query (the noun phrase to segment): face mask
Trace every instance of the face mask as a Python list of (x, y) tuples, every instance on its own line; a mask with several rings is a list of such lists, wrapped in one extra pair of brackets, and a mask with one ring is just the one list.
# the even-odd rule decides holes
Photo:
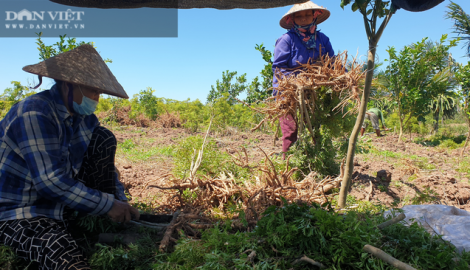
[(83, 94), (80, 87), (79, 89), (82, 94), (82, 102), (79, 106), (74, 100), (73, 104), (73, 108), (75, 112), (81, 115), (89, 115), (93, 114), (96, 109), (98, 102), (83, 95)]

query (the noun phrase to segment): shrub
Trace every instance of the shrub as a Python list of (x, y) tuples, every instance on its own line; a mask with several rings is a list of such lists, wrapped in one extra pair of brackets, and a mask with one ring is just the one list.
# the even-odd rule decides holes
[(425, 146), (439, 146), (446, 147), (451, 149), (455, 149), (461, 147), (463, 143), (464, 143), (466, 139), (466, 135), (459, 135), (457, 136), (440, 134), (438, 135), (433, 135), (426, 138), (419, 138), (415, 139), (415, 143), (421, 144)]
[[(430, 130), (429, 126), (424, 122), (418, 121), (417, 117), (411, 117), (411, 118), (406, 124), (403, 128), (403, 132), (406, 133), (404, 134), (409, 133), (428, 134)], [(393, 130), (399, 131), (400, 128), (399, 117), (397, 113), (391, 113), (385, 120), (385, 126)]]
[[(174, 157), (175, 162), (173, 171), (176, 176), (183, 178), (189, 177), (189, 172), (193, 156), (195, 161), (197, 158), (198, 152), (201, 148), (204, 138), (201, 136), (190, 136), (179, 142), (176, 147)], [(209, 176), (214, 176), (223, 171), (224, 167), (222, 163), (228, 159), (227, 155), (219, 151), (214, 140), (208, 138), (205, 147), (204, 145), (204, 150), (201, 164), (198, 171), (198, 174)]]
[[(337, 148), (333, 147), (331, 132), (325, 128), (320, 128), (319, 133), (322, 135), (317, 137), (315, 146), (313, 143), (309, 132), (306, 130), (300, 134), (299, 139), (290, 150), (288, 154), (292, 153), (295, 155), (291, 160), (292, 167), (298, 167), (304, 174), (308, 174), (310, 171), (314, 171), (322, 175), (333, 175), (339, 173), (339, 164), (335, 161)], [(299, 177), (298, 173), (295, 177)]]

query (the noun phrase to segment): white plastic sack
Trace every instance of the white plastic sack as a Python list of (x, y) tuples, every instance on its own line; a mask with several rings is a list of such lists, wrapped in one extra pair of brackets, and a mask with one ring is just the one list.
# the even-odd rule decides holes
[[(406, 216), (405, 221), (409, 224), (413, 223), (409, 220), (414, 218), (413, 222), (417, 222), (429, 232), (434, 235), (437, 234), (442, 235), (444, 240), (447, 240), (455, 246), (459, 252), (464, 251), (470, 251), (470, 212), (459, 209), (453, 206), (439, 205), (410, 205), (402, 207)], [(386, 211), (384, 214), (385, 217), (391, 215), (390, 211)]]

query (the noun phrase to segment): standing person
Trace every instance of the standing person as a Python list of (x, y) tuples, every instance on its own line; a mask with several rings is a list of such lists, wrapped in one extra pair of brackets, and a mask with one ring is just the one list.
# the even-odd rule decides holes
[(372, 108), (367, 111), (366, 112), (365, 118), (361, 129), (361, 136), (363, 136), (366, 129), (368, 125), (365, 121), (366, 119), (370, 121), (372, 123), (372, 127), (376, 130), (376, 134), (379, 138), (381, 135), (379, 125), (379, 118), (382, 123), (382, 128), (385, 130), (390, 130), (385, 127), (382, 111), (377, 108)]
[[(325, 21), (330, 16), (330, 12), (325, 8), (319, 6), (310, 1), (300, 4), (296, 4), (280, 19), (280, 26), (288, 30), (288, 32), (281, 36), (276, 43), (274, 53), (274, 59), (272, 67), (274, 72), (273, 85), (273, 95), (277, 95), (277, 89), (278, 83), (277, 72), (279, 72), (284, 76), (289, 76), (297, 74), (296, 70), (301, 64), (305, 64), (309, 61), (315, 61), (322, 55), (329, 55), (331, 58), (335, 56), (332, 46), (328, 37), (317, 29), (317, 25)], [(298, 127), (292, 115), (287, 115), (280, 118), (280, 124), (283, 136), (282, 137), (283, 147), (282, 145), (283, 157), (285, 160), (285, 154), (293, 143), (297, 141)]]
[(114, 160), (117, 142), (112, 132), (101, 126), (94, 112), (99, 101), (100, 94), (104, 93), (123, 98), (128, 98), (126, 93), (92, 45), (86, 44), (34, 65), (24, 66), (24, 71), (39, 75), (40, 85), (43, 76), (53, 78), (56, 82), (50, 90), (46, 90), (26, 98), (12, 107), (0, 124), (0, 239), (0, 243), (12, 248), (19, 257), (39, 263), (40, 269), (90, 269), (75, 241), (67, 230), (67, 220), (74, 211), (92, 215), (107, 215), (116, 222), (128, 222), (132, 215), (138, 219), (139, 211), (127, 204), (123, 186), (119, 181), (115, 167)]

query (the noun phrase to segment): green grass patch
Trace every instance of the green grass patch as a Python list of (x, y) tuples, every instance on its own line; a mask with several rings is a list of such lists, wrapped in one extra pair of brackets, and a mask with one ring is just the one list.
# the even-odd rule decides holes
[(132, 139), (128, 139), (123, 142), (118, 144), (117, 154), (123, 155), (127, 159), (134, 162), (139, 162), (147, 161), (152, 158), (160, 156), (163, 157), (173, 157), (175, 153), (174, 147), (170, 145), (171, 146), (155, 147), (149, 147), (146, 143), (138, 144), (131, 140)]
[(411, 182), (417, 179), (419, 177), (415, 174), (414, 174), (410, 176), (409, 175), (408, 182)]
[(419, 157), (413, 160), (412, 159), (412, 163), (419, 168), (423, 170), (432, 170), (436, 169), (436, 166), (433, 164), (429, 162), (428, 158), (424, 157)]
[(457, 169), (457, 170), (459, 173), (463, 173), (465, 177), (469, 178), (469, 182), (470, 180), (470, 158), (468, 157), (466, 158), (464, 158), (460, 163)]
[(373, 148), (370, 151), (370, 153), (376, 156), (386, 158), (392, 158), (399, 159), (397, 158), (402, 158), (405, 156), (402, 154), (397, 152), (393, 152), (388, 150), (380, 150)]

